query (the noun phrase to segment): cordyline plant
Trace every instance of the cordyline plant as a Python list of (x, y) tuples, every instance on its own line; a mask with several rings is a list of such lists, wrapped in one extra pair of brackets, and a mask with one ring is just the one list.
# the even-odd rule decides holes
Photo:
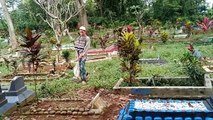
[(160, 33), (160, 37), (162, 42), (165, 43), (166, 43), (167, 39), (168, 41), (169, 36), (168, 32), (163, 31), (163, 32)]
[(99, 38), (101, 47), (104, 51), (106, 49), (107, 45), (106, 45), (109, 40), (109, 33), (108, 33), (102, 37)]
[(139, 56), (141, 52), (141, 46), (139, 40), (135, 38), (134, 34), (132, 33), (126, 32), (121, 34), (122, 35), (118, 41), (118, 49), (119, 55), (121, 59), (121, 63), (122, 71), (127, 74), (124, 77), (125, 82), (126, 82), (130, 85), (134, 84), (133, 83), (136, 79), (137, 73), (141, 70), (138, 62), (139, 60)]
[(201, 28), (202, 28), (204, 32), (207, 32), (212, 25), (213, 27), (213, 20), (209, 20), (208, 17), (204, 17), (203, 21), (196, 24)]
[(36, 42), (39, 38), (42, 35), (33, 35), (31, 30), (30, 29), (26, 29), (25, 31), (27, 35), (27, 36), (22, 35), (24, 39), (24, 44), (19, 45), (22, 47), (24, 47), (23, 51), (22, 51), (24, 55), (23, 56), (24, 58), (28, 58), (28, 70), (30, 74), (31, 71), (31, 63), (33, 67), (34, 72), (35, 71), (37, 71), (39, 64), (39, 63), (41, 60), (39, 53), (41, 49), (41, 44), (40, 42)]
[(192, 22), (190, 21), (186, 21), (185, 26), (187, 34), (187, 37), (190, 37), (192, 33)]

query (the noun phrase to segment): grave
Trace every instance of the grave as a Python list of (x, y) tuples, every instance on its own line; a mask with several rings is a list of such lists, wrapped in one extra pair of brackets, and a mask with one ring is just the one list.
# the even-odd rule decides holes
[(118, 47), (116, 45), (112, 45), (110, 46), (103, 50), (104, 49), (97, 49), (89, 50), (88, 52), (88, 56), (91, 55), (96, 55), (107, 54), (109, 56), (113, 55), (117, 55)]
[[(211, 80), (212, 80), (209, 75), (210, 74), (205, 74), (204, 79), (204, 85), (202, 86), (193, 86), (189, 85), (177, 86), (171, 86), (167, 85), (161, 86), (122, 86), (122, 84), (124, 81), (125, 80), (121, 78), (115, 85), (113, 88), (114, 92), (120, 94), (125, 94), (123, 95), (129, 94), (146, 97), (151, 98), (193, 98), (199, 99), (202, 98), (207, 98), (212, 95), (213, 95), (213, 92)], [(161, 81), (180, 81), (185, 80), (187, 81), (191, 79), (188, 77), (160, 77), (162, 78), (156, 80)], [(138, 80), (142, 81), (146, 81), (153, 80), (149, 77), (144, 77), (142, 78), (137, 78)]]
[(166, 61), (159, 58), (152, 58), (148, 59), (139, 59), (139, 62), (142, 64), (161, 64), (159, 65), (163, 64), (166, 64)]
[[(61, 45), (61, 50), (75, 50), (74, 45), (72, 44), (63, 44), (65, 45)], [(54, 51), (58, 50), (55, 45), (52, 49)]]
[(19, 103), (17, 104), (23, 105), (30, 101), (34, 99), (35, 95), (36, 94), (32, 91), (31, 90), (27, 90), (27, 89), (24, 83), (24, 78), (21, 76), (18, 76), (14, 77), (10, 84), (9, 89), (4, 91), (6, 99), (7, 99), (8, 103)]
[(2, 92), (1, 85), (0, 87), (0, 115), (3, 115), (8, 113), (15, 109), (16, 109), (16, 104), (14, 103), (8, 103), (7, 99), (5, 97), (5, 93)]
[(186, 38), (187, 36), (187, 34), (177, 34), (179, 35), (174, 35), (174, 38)]
[(149, 99), (151, 100), (130, 100), (128, 104), (122, 109), (121, 108), (120, 114), (118, 120), (167, 120), (213, 120), (213, 97), (208, 98), (210, 99), (202, 100), (155, 100)]
[[(43, 99), (34, 105), (32, 104), (28, 110), (29, 111), (24, 112), (23, 114), (27, 116), (30, 115), (73, 115), (78, 116), (78, 115), (82, 116), (93, 115), (98, 115), (102, 114), (107, 106), (106, 102), (100, 97), (100, 93), (98, 93), (91, 101), (87, 99), (76, 98), (72, 98), (54, 99)], [(50, 107), (46, 107), (46, 106), (48, 102)], [(64, 102), (67, 104), (60, 104)]]

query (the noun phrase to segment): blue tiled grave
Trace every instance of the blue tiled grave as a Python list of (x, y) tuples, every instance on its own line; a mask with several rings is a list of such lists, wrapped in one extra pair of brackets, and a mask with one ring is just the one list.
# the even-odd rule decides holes
[(120, 113), (118, 120), (213, 120), (213, 97), (210, 98), (206, 100), (130, 100), (126, 107), (121, 110)]

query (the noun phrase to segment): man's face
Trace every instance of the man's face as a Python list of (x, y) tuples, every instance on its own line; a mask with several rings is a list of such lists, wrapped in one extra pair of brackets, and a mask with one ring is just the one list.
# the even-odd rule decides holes
[(85, 36), (86, 35), (86, 31), (84, 30), (80, 30), (80, 36)]

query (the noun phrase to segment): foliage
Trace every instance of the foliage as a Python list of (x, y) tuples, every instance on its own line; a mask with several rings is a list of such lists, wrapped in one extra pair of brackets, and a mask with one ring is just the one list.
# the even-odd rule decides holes
[(104, 49), (107, 47), (106, 44), (108, 42), (109, 38), (109, 33), (108, 33), (102, 37), (99, 38), (100, 42), (101, 48)]
[(208, 17), (204, 17), (202, 22), (198, 22), (197, 25), (201, 28), (202, 28), (204, 32), (207, 32), (212, 25), (213, 27), (213, 20), (209, 20)]
[(94, 29), (92, 27), (88, 27), (87, 34), (89, 36), (93, 36), (94, 32)]
[(190, 37), (192, 33), (192, 22), (190, 21), (186, 21), (185, 26), (186, 31), (187, 35), (187, 37)]
[(91, 45), (93, 48), (97, 48), (98, 41), (94, 39), (91, 40)]
[(125, 81), (129, 83), (131, 85), (136, 79), (137, 73), (141, 72), (140, 71), (140, 67), (138, 62), (140, 53), (141, 53), (141, 46), (138, 39), (135, 38), (133, 33), (132, 33), (124, 32), (126, 33), (122, 33), (122, 35), (120, 39), (118, 41), (118, 45), (119, 55), (121, 58), (121, 62), (122, 70), (125, 74), (126, 72), (126, 76), (124, 76)]
[(162, 42), (165, 43), (167, 42), (165, 41), (167, 41), (169, 36), (168, 32), (163, 31), (163, 32), (160, 33), (160, 37)]
[(33, 35), (31, 30), (29, 29), (27, 29), (25, 30), (27, 35), (26, 36), (22, 35), (24, 39), (24, 44), (19, 45), (22, 47), (24, 47), (24, 49), (22, 51), (24, 55), (23, 56), (24, 58), (28, 58), (28, 67), (30, 73), (31, 70), (31, 63), (33, 66), (33, 70), (37, 71), (39, 64), (39, 63), (41, 60), (41, 55), (40, 57), (39, 53), (41, 49), (41, 44), (40, 42), (36, 42), (39, 38), (42, 35)]
[(205, 74), (204, 70), (203, 70), (201, 65), (201, 61), (198, 60), (198, 59), (188, 52), (186, 53), (184, 53), (182, 58), (181, 59), (182, 64), (183, 62), (184, 68), (188, 74), (191, 78), (192, 79), (193, 79), (195, 84), (202, 84), (203, 86), (204, 82), (204, 74)]
[(57, 42), (55, 38), (56, 37), (51, 37), (49, 41), (52, 45), (56, 44)]
[(67, 61), (65, 62), (69, 62), (70, 56), (70, 52), (66, 50), (64, 51), (62, 51), (62, 57)]
[(51, 82), (47, 81), (43, 83), (39, 86), (39, 97), (58, 97), (61, 95), (59, 94), (66, 93), (74, 89), (78, 89), (80, 86), (80, 84), (76, 84), (76, 83), (69, 81), (71, 80), (65, 79), (61, 79), (59, 80), (55, 80)]
[(198, 9), (202, 6), (203, 0), (189, 0), (185, 1), (181, 0), (155, 0), (157, 1), (153, 2), (153, 17), (156, 19), (158, 19), (164, 23), (167, 21), (175, 22), (176, 18), (181, 17), (187, 17), (191, 20), (194, 15), (198, 16), (198, 15), (202, 13), (203, 12)]
[(13, 74), (16, 74), (17, 72), (18, 64), (16, 60), (12, 59), (7, 59), (3, 57), (4, 62), (8, 70), (10, 67), (8, 66), (12, 66), (13, 70)]

